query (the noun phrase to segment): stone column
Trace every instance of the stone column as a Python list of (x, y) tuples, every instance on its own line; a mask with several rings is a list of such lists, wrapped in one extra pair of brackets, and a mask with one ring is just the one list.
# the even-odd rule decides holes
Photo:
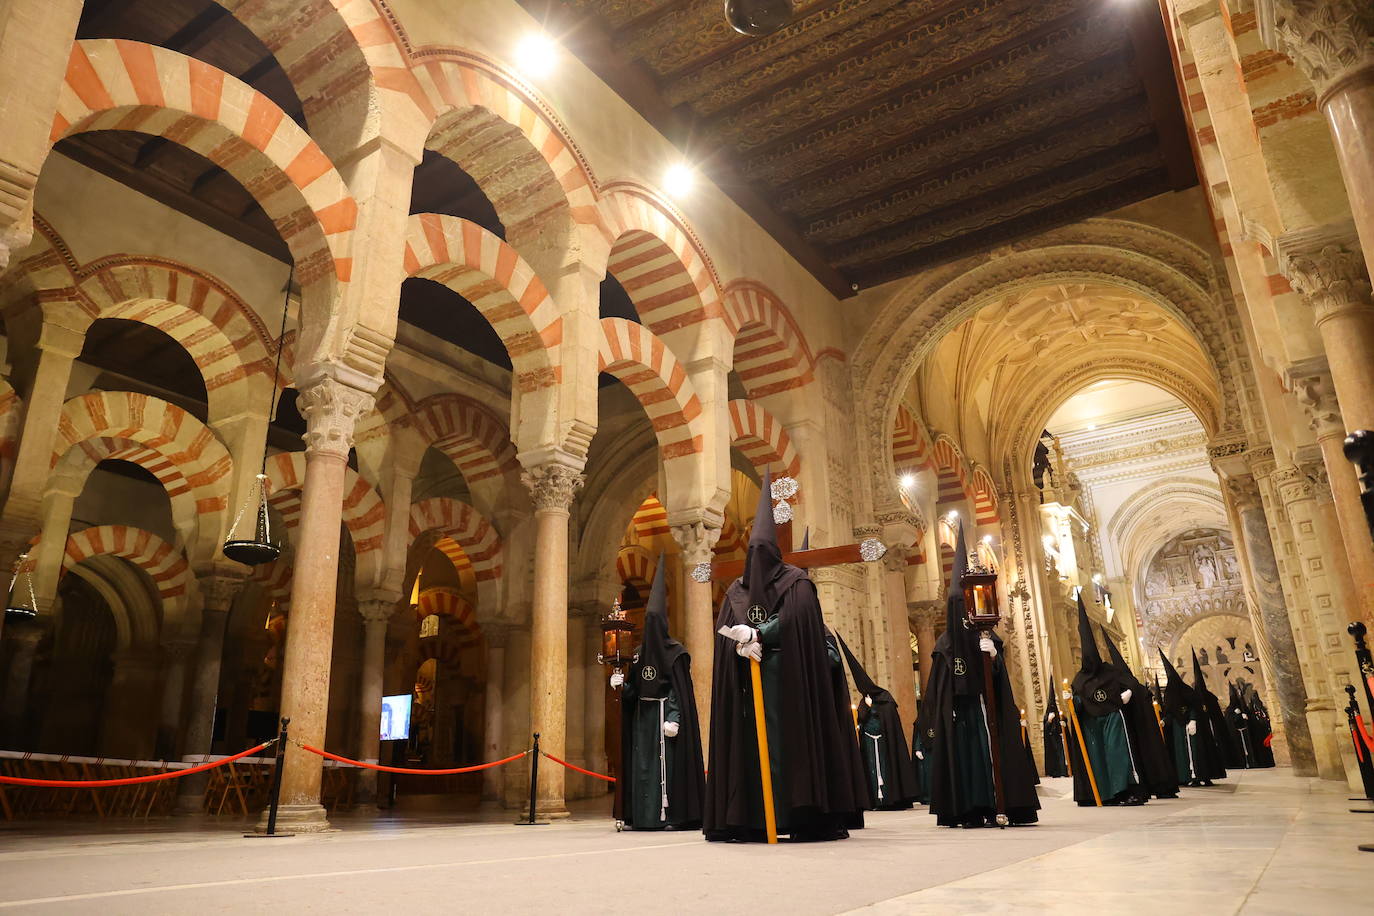
[[(325, 811), (319, 802), (323, 759), (298, 747), (295, 742), (320, 747), (324, 745), (334, 623), (339, 544), (345, 477), (355, 424), (372, 409), (373, 396), (326, 375), (301, 387), (297, 404), (307, 423), (305, 473), (283, 668), (280, 713), (290, 719), (290, 733), (295, 740), (286, 750), (277, 827), (285, 832), (317, 832), (329, 829)], [(259, 828), (265, 829), (265, 812)]]
[[(233, 602), (241, 585), (241, 580), (226, 576), (206, 576), (199, 579), (199, 588), (202, 602), (200, 632), (192, 671), (182, 747), (185, 758), (208, 754), (212, 751), (214, 722), (218, 706), (218, 696), (227, 624)], [(208, 784), (208, 774), (200, 774), (176, 780), (178, 793), (175, 809), (178, 813), (198, 813), (203, 810), (205, 790)]]
[(1236, 475), (1225, 480), (1226, 490), (1238, 518), (1251, 578), (1251, 586), (1259, 624), (1257, 635), (1263, 645), (1261, 655), (1268, 663), (1268, 678), (1279, 704), (1279, 715), (1290, 751), (1295, 775), (1317, 776), (1317, 765), (1312, 738), (1306, 718), (1306, 697), (1297, 650), (1280, 581), (1280, 573), (1258, 487), (1251, 475)]
[[(483, 762), (488, 762), (508, 756), (505, 739), (505, 672), (507, 645), (509, 641), (510, 627), (506, 624), (495, 622), (484, 624), (483, 630), (486, 646), (486, 671), (487, 679), (484, 697), (484, 746)], [(483, 800), (499, 800), (502, 794), (502, 768), (492, 768), (483, 772)]]
[(919, 654), (919, 693), (922, 698), (926, 696), (936, 637), (937, 625), (943, 621), (945, 610), (945, 603), (934, 599), (908, 603), (908, 618), (915, 629)]
[(32, 237), (32, 197), (38, 174), (52, 144), (50, 138), (57, 103), (82, 7), (82, 0), (10, 0), (0, 6), (0, 85), (11, 87), (0, 96), (0, 123), (7, 125), (0, 143), (0, 274), (6, 270), (12, 252), (24, 248)]
[(147, 711), (156, 701), (159, 660), (156, 646), (134, 646), (125, 648), (115, 653), (113, 675), (105, 697), (105, 705), (101, 728), (100, 754), (104, 756), (143, 759), (152, 755), (157, 731), (149, 725)]
[(916, 710), (916, 681), (912, 666), (907, 595), (905, 578), (909, 549), (901, 544), (890, 545), (882, 560), (883, 570), (884, 609), (887, 647), (887, 665), (890, 681), (887, 687), (896, 701), (904, 722), (914, 721)]
[(1374, 275), (1374, 15), (1370, 14), (1368, 0), (1258, 0), (1256, 7), (1258, 23), (1266, 44), (1288, 55), (1296, 65), (1313, 83), (1317, 91), (1317, 103), (1327, 120), (1369, 272)]
[[(536, 542), (530, 637), (530, 729), (541, 736), (541, 749), (560, 758), (566, 753), (566, 719), (568, 562), (569, 517), (572, 500), (585, 481), (580, 468), (550, 461), (529, 469), (522, 475), (535, 507)], [(564, 801), (564, 768), (546, 761), (539, 771), (538, 804), (541, 817), (566, 817), (568, 813)]]
[[(565, 746), (569, 761), (585, 768), (586, 760), (585, 698), (587, 658), (584, 652), (590, 614), (582, 608), (573, 608), (569, 616), (567, 634), (568, 662), (566, 696), (567, 718), (567, 730)], [(588, 777), (569, 772), (564, 776), (568, 787), (566, 798), (583, 798), (588, 796)], [(591, 664), (596, 665), (593, 657)]]
[(5, 630), (5, 640), (13, 646), (8, 669), (5, 673), (3, 707), (0, 711), (0, 741), (5, 749), (14, 750), (23, 749), (28, 739), (28, 697), (33, 665), (38, 647), (50, 627), (50, 618), (39, 618), (12, 622)]
[[(530, 748), (532, 731), (529, 718), (531, 690), (530, 667), (532, 661), (529, 629), (520, 625), (509, 630), (503, 678), (505, 741), (502, 757)], [(528, 804), (529, 760), (525, 759), (502, 767), (499, 771), (503, 776), (503, 800), (506, 807), (519, 808)]]
[(1352, 585), (1355, 602), (1345, 609), (1348, 621), (1362, 619), (1374, 626), (1374, 546), (1369, 537), (1359, 493), (1359, 485), (1352, 465), (1343, 455), (1344, 427), (1331, 379), (1323, 359), (1301, 361), (1286, 372), (1295, 397), (1305, 410), (1321, 452)]
[(686, 620), (683, 642), (692, 660), (693, 686), (699, 719), (703, 730), (701, 736), (704, 756), (709, 760), (709, 729), (715, 637), (714, 629), (715, 615), (709, 569), (713, 556), (713, 550), (721, 532), (719, 525), (710, 526), (704, 520), (672, 527), (672, 534), (681, 551), (680, 555), (686, 571), (684, 600)]
[[(585, 647), (587, 658), (593, 660), (588, 664), (584, 699), (585, 707), (585, 741), (587, 768), (597, 773), (606, 773), (608, 764), (605, 746), (606, 734), (606, 692), (609, 676), (605, 667), (594, 662), (601, 648), (601, 634), (598, 626), (590, 626)], [(603, 796), (610, 785), (600, 780), (591, 780), (592, 796)], [(600, 614), (596, 612), (591, 619), (595, 622), (599, 620)]]
[(193, 641), (173, 640), (163, 644), (164, 671), (159, 725), (154, 754), (160, 759), (175, 759), (186, 687), (187, 662), (196, 645)]
[[(1337, 721), (1337, 706), (1333, 699), (1336, 689), (1331, 680), (1335, 670), (1331, 662), (1339, 663), (1340, 647), (1345, 621), (1344, 607), (1346, 597), (1332, 553), (1340, 550), (1339, 540), (1329, 537), (1315, 496), (1319, 485), (1313, 479), (1321, 468), (1290, 466), (1275, 469), (1270, 479), (1277, 489), (1293, 532), (1293, 540), (1310, 600), (1309, 637), (1312, 667), (1308, 681), (1306, 712), (1319, 774), (1326, 779), (1346, 779), (1341, 750), (1344, 727), (1343, 717)], [(1320, 485), (1326, 484), (1323, 474)]]
[[(363, 627), (363, 641), (361, 671), (359, 679), (359, 708), (358, 759), (374, 763), (379, 762), (381, 741), (380, 736), (381, 705), (384, 692), (383, 676), (386, 658), (386, 640), (388, 625), (397, 607), (398, 597), (382, 595), (363, 599), (356, 603)], [(360, 768), (355, 787), (355, 799), (360, 810), (366, 813), (376, 813), (378, 772)]]

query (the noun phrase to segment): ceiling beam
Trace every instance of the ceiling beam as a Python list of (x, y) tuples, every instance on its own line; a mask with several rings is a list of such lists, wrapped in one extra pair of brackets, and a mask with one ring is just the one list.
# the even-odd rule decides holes
[(838, 299), (854, 295), (849, 280), (808, 243), (792, 222), (769, 205), (718, 148), (703, 155), (693, 148), (693, 140), (702, 134), (689, 110), (672, 108), (659, 92), (655, 77), (648, 67), (624, 54), (601, 26), (584, 17), (578, 17), (560, 0), (519, 0), (521, 6), (608, 86), (685, 155), (694, 158), (696, 168), (726, 193), (810, 274)]

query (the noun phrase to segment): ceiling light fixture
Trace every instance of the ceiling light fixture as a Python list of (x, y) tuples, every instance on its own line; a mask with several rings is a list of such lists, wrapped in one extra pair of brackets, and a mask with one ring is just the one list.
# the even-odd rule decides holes
[(667, 192), (674, 197), (679, 197), (690, 193), (695, 186), (696, 176), (694, 170), (689, 166), (683, 163), (676, 163), (668, 168), (664, 176), (664, 185)]
[(791, 0), (725, 0), (724, 7), (725, 18), (730, 26), (739, 33), (753, 37), (761, 37), (769, 35), (783, 28), (791, 21), (793, 14), (793, 5)]
[(516, 63), (521, 71), (532, 77), (541, 78), (552, 72), (557, 56), (558, 44), (544, 32), (533, 32), (522, 38), (515, 50)]
[(915, 475), (908, 473), (902, 475), (900, 479), (900, 486), (905, 489), (909, 489), (915, 485)]

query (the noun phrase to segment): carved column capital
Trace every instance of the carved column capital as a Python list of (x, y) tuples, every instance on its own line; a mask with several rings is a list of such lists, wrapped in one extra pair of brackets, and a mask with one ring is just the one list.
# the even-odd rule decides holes
[(327, 455), (346, 461), (352, 447), (356, 424), (372, 410), (374, 403), (373, 395), (326, 376), (300, 390), (296, 405), (308, 425), (304, 437), (307, 456)]
[(492, 621), (482, 624), (482, 634), (488, 649), (504, 649), (509, 643), (511, 634), (514, 628), (511, 624), (499, 621)]
[(1271, 481), (1277, 490), (1284, 505), (1288, 506), (1296, 502), (1313, 497), (1313, 481), (1301, 468), (1295, 465), (1291, 465), (1276, 469), (1270, 476)]
[(223, 575), (206, 575), (198, 578), (203, 610), (227, 612), (243, 584), (244, 579)]
[(681, 550), (684, 564), (689, 570), (703, 563), (709, 564), (712, 559), (714, 547), (720, 537), (722, 529), (718, 526), (710, 527), (704, 520), (676, 525), (670, 529), (675, 541)]
[(1334, 436), (1345, 437), (1344, 426), (1331, 377), (1324, 360), (1316, 361), (1309, 360), (1291, 368), (1286, 373), (1294, 397), (1302, 407), (1309, 420), (1310, 428), (1316, 433), (1318, 440)]
[(1370, 307), (1371, 286), (1361, 248), (1352, 222), (1339, 225), (1323, 226), (1286, 233), (1276, 241), (1280, 269), (1292, 286), (1315, 309), (1318, 325), (1328, 316), (1346, 309)]
[(1276, 465), (1272, 448), (1266, 447), (1251, 449), (1247, 454), (1247, 462), (1251, 475), (1258, 481), (1269, 476), (1273, 472)]
[(1289, 56), (1295, 64), (1313, 83), (1324, 96), (1337, 82), (1363, 68), (1374, 66), (1374, 8), (1365, 0), (1257, 0), (1256, 9), (1261, 36), (1268, 46)]
[(1260, 490), (1253, 476), (1249, 475), (1235, 475), (1225, 479), (1224, 484), (1226, 492), (1238, 512), (1244, 512), (1248, 510), (1260, 509), (1262, 505)]
[(523, 471), (521, 479), (530, 492), (536, 511), (568, 511), (577, 493), (585, 483), (585, 476), (577, 469), (557, 463), (547, 463)]
[(900, 574), (905, 572), (910, 551), (905, 545), (889, 545), (881, 560), (884, 570), (889, 573), (896, 573)]
[(908, 602), (908, 618), (911, 623), (919, 625), (935, 626), (944, 620), (946, 609), (945, 602), (935, 599), (930, 600)]
[(386, 625), (396, 611), (398, 602), (395, 598), (375, 597), (361, 599), (357, 601), (357, 611), (365, 625)]

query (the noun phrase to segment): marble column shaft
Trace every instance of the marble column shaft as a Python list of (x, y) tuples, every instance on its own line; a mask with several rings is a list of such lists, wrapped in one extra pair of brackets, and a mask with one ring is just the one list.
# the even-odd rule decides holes
[(175, 641), (163, 645), (164, 666), (158, 735), (154, 754), (161, 759), (175, 759), (186, 689), (186, 676), (189, 657), (195, 648), (195, 643)]
[(333, 638), (340, 530), (347, 464), (355, 423), (372, 409), (373, 396), (327, 376), (301, 388), (297, 404), (307, 423), (305, 469), (286, 642), (282, 672), (281, 715), (290, 719), (292, 742), (286, 749), (278, 821), (287, 831), (316, 832), (330, 828), (320, 798), (323, 759), (300, 748), (297, 743), (324, 747)]
[(672, 534), (681, 551), (680, 555), (687, 574), (684, 580), (686, 624), (682, 640), (692, 660), (693, 682), (698, 718), (702, 726), (701, 741), (704, 755), (709, 759), (709, 722), (712, 693), (711, 673), (714, 663), (715, 634), (714, 629), (715, 613), (711, 581), (699, 582), (691, 574), (694, 569), (712, 562), (714, 547), (721, 533), (721, 528), (699, 521), (672, 527)]
[[(380, 724), (388, 624), (397, 606), (398, 597), (392, 596), (366, 598), (357, 602), (363, 628), (363, 641), (358, 701), (359, 726), (357, 754), (360, 760), (378, 762), (380, 757)], [(358, 773), (355, 788), (355, 801), (360, 806), (376, 806), (378, 775), (374, 770), (361, 769)]]
[[(589, 619), (587, 614), (579, 611), (569, 615), (567, 637), (568, 657), (566, 706), (567, 710), (566, 759), (580, 766), (586, 767), (586, 743), (585, 700), (587, 659), (584, 652)], [(565, 778), (568, 798), (582, 798), (588, 795), (588, 777), (569, 771)]]
[[(585, 646), (586, 657), (590, 660), (586, 668), (585, 709), (584, 737), (586, 766), (595, 772), (606, 773), (607, 755), (605, 750), (606, 730), (606, 692), (608, 680), (605, 667), (594, 662), (601, 647), (601, 634), (598, 626), (589, 626)], [(599, 780), (591, 780), (592, 796), (605, 794), (609, 784)]]
[[(541, 736), (541, 749), (560, 758), (566, 753), (568, 642), (568, 546), (570, 506), (584, 479), (579, 469), (551, 462), (526, 471), (524, 477), (535, 507), (536, 546), (530, 634), (530, 729)], [(565, 769), (545, 759), (539, 769), (538, 801), (541, 817), (567, 816), (564, 795)]]
[(945, 608), (943, 602), (931, 600), (931, 601), (912, 602), (909, 606), (909, 614), (914, 621), (919, 655), (919, 673), (920, 695), (923, 699), (927, 692), (936, 637), (936, 627), (938, 622), (942, 620)]
[[(505, 740), (505, 719), (504, 710), (506, 671), (506, 657), (509, 634), (506, 626), (499, 624), (489, 624), (483, 628), (486, 645), (486, 670), (487, 680), (484, 698), (484, 747), (483, 761), (488, 762), (508, 756)], [(499, 800), (502, 794), (502, 768), (492, 768), (483, 772), (483, 798)]]
[[(201, 625), (190, 681), (182, 746), (183, 755), (189, 757), (208, 754), (212, 751), (214, 722), (217, 708), (227, 624), (233, 602), (240, 586), (239, 580), (227, 577), (206, 577), (199, 580), (202, 600)], [(178, 780), (176, 810), (182, 813), (200, 812), (203, 808), (204, 793), (208, 783), (208, 773)]]
[(32, 671), (38, 647), (49, 628), (49, 622), (40, 619), (11, 624), (5, 631), (5, 640), (13, 646), (7, 671), (4, 676), (4, 689), (3, 706), (0, 710), (0, 741), (5, 749), (19, 750), (27, 740), (28, 700)]

